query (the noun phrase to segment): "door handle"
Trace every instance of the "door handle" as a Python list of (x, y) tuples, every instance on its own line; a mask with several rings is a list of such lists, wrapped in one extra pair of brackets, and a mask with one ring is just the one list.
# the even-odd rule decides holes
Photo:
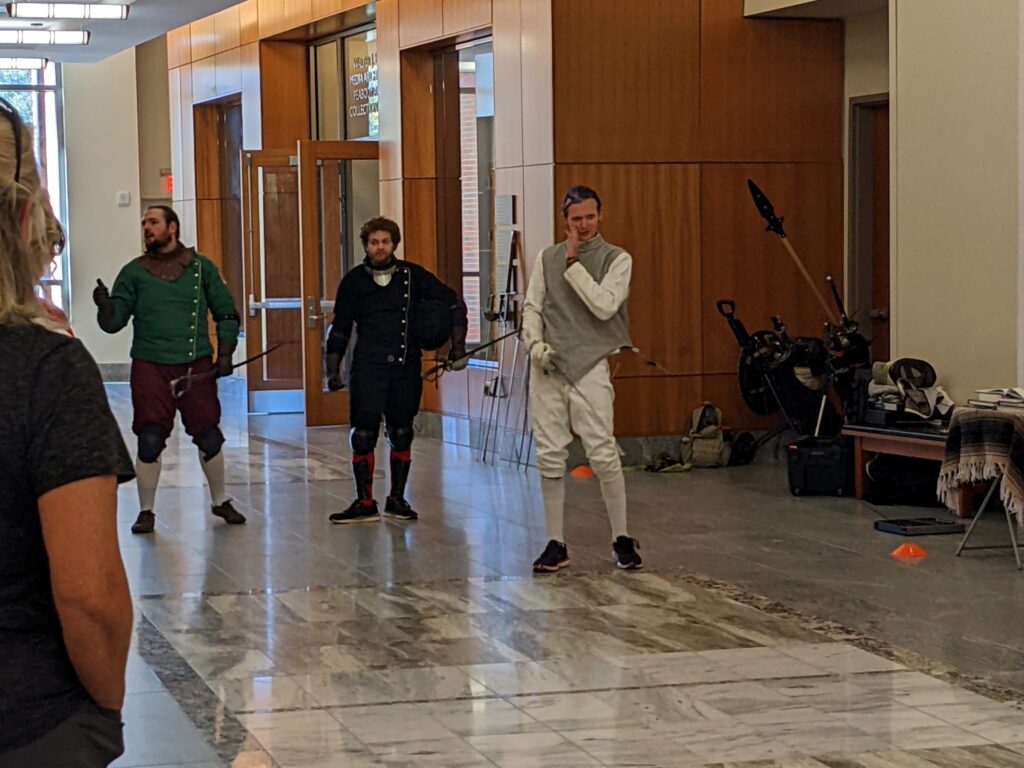
[(254, 317), (258, 311), (277, 310), (289, 310), (302, 309), (302, 301), (298, 298), (272, 298), (261, 301), (256, 301), (254, 295), (250, 294), (248, 308), (250, 316)]
[(888, 308), (884, 309), (872, 309), (869, 313), (870, 319), (878, 321), (888, 321), (890, 318), (890, 314)]
[(307, 313), (307, 327), (311, 329), (317, 328), (320, 321), (326, 318), (326, 314), (323, 310), (321, 302), (311, 297), (307, 297), (306, 301)]

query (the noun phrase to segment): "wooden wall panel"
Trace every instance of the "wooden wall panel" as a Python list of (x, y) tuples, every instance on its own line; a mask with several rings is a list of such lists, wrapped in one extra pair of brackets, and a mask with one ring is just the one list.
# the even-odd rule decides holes
[(241, 51), (239, 47), (215, 56), (216, 92), (218, 99), (242, 93), (242, 78)]
[(168, 47), (168, 66), (172, 68), (181, 66), (191, 62), (192, 58), (191, 43), (191, 32), (190, 25), (186, 25), (167, 33)]
[(291, 29), (308, 23), (313, 19), (312, 4), (312, 0), (283, 0), (285, 7), (285, 16), (284, 21), (285, 29)]
[(554, 64), (554, 118), (558, 133), (555, 151), (556, 162), (677, 162), (697, 160), (699, 134), (700, 0), (647, 0), (629, 3), (618, 0), (558, 0), (553, 6)]
[(192, 93), (193, 103), (201, 103), (217, 99), (216, 70), (216, 58), (213, 56), (192, 62)]
[(714, 306), (718, 299), (735, 299), (738, 316), (750, 331), (771, 327), (771, 315), (779, 314), (787, 324), (790, 335), (820, 336), (826, 318), (779, 238), (764, 231), (764, 222), (753, 206), (746, 182), (751, 177), (771, 200), (778, 215), (784, 216), (788, 238), (822, 293), (827, 295), (825, 277), (830, 273), (841, 283), (843, 263), (842, 204), (842, 166), (838, 164), (706, 164), (701, 177), (702, 224), (701, 229), (702, 250), (703, 372), (722, 373), (735, 371), (737, 348), (735, 339)]
[[(581, 183), (593, 187), (603, 199), (602, 233), (608, 241), (626, 249), (634, 258), (629, 302), (630, 330), (634, 345), (674, 375), (701, 373), (701, 269), (700, 168), (693, 164), (669, 164), (631, 165), (557, 165), (555, 175), (557, 192)], [(654, 374), (653, 369), (640, 367), (632, 354), (623, 359), (633, 373)], [(564, 240), (564, 233), (559, 233), (557, 240)]]
[(523, 130), (524, 164), (529, 165), (554, 163), (554, 148), (553, 59), (552, 0), (521, 0), (522, 67), (523, 99), (522, 108)]
[(182, 149), (183, 163), (181, 185), (181, 198), (185, 200), (194, 200), (196, 196), (194, 153), (194, 118), (193, 105), (195, 101), (193, 93), (192, 74), (192, 65), (186, 65), (180, 68), (181, 115)]
[(218, 106), (208, 104), (194, 107), (194, 163), (196, 171), (195, 196), (198, 200), (218, 199), (224, 196), (221, 186), (219, 146)]
[(241, 45), (240, 6), (234, 5), (214, 15), (214, 37), (215, 53), (222, 53), (237, 48)]
[(222, 270), (223, 266), (223, 250), (221, 216), (222, 201), (218, 199), (201, 199), (196, 201), (196, 247), (201, 253), (209, 258)]
[(312, 0), (312, 9), (313, 19), (317, 20), (356, 8), (366, 4), (366, 0)]
[(429, 51), (417, 50), (401, 52), (401, 107), (402, 135), (406, 138), (403, 144), (403, 178), (433, 178), (436, 174), (435, 132), (434, 127), (435, 114), (434, 73), (434, 57)]
[(216, 37), (215, 16), (209, 16), (190, 23), (191, 49), (193, 61), (213, 56), (216, 52)]
[(175, 68), (168, 71), (168, 83), (170, 116), (171, 166), (173, 188), (172, 197), (175, 201), (182, 199), (183, 163), (182, 122), (181, 68)]
[(240, 37), (240, 45), (247, 45), (258, 41), (260, 36), (259, 29), (259, 23), (258, 0), (246, 0), (239, 5)]
[(400, 32), (400, 44), (402, 48), (412, 47), (434, 39), (440, 38), (443, 33), (443, 0), (400, 0), (399, 28)]
[(487, 27), (491, 25), (492, 17), (492, 0), (443, 0), (443, 36), (452, 36), (462, 33)]
[(743, 18), (743, 0), (703, 0), (701, 8), (701, 144), (705, 160), (765, 161), (839, 161), (841, 151), (844, 76), (843, 27), (842, 20), (767, 20)]
[(687, 431), (689, 418), (692, 411), (701, 401), (701, 376), (662, 376), (641, 378), (617, 378), (613, 380), (616, 393), (615, 410), (615, 434), (619, 437), (653, 435), (678, 435)]
[(521, 19), (521, 0), (493, 0), (493, 32), (495, 99), (495, 132), (496, 168), (506, 168), (523, 165), (523, 93)]
[(402, 257), (436, 272), (438, 267), (438, 258), (436, 250), (437, 236), (436, 207), (436, 182), (432, 179), (404, 179), (403, 210), (404, 223), (402, 249)]
[(259, 52), (259, 43), (252, 43), (241, 47), (240, 60), (242, 83), (243, 137), (243, 147), (248, 150), (260, 149), (262, 145), (262, 117), (260, 87)]
[(178, 30), (169, 30), (166, 34), (168, 69), (171, 70), (181, 66), (178, 49), (178, 35), (180, 34)]
[(402, 178), (402, 135), (399, 12), (398, 0), (377, 0), (378, 89), (380, 121), (379, 130), (380, 176), (382, 181)]
[(258, 25), (260, 38), (266, 38), (285, 30), (286, 19), (286, 9), (284, 0), (258, 0)]
[(308, 71), (307, 49), (304, 43), (270, 42), (261, 42), (260, 57), (263, 146), (267, 148), (294, 148), (297, 140), (310, 138), (309, 116)]

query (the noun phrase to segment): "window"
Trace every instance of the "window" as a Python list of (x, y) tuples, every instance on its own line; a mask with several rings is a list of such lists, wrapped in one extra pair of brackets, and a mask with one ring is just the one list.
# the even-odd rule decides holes
[(474, 345), (485, 343), (493, 337), (493, 326), (483, 320), (483, 312), (495, 309), (506, 289), (506, 277), (498, 274), (493, 245), (494, 175), (495, 168), (493, 44), (487, 40), (440, 52), (435, 61), (435, 89), (438, 147), (438, 177), (445, 192), (438, 201), (440, 228), (444, 241), (439, 248), (440, 253), (457, 252), (461, 257), (442, 265), (442, 276), (453, 287), (460, 286), (469, 311), (468, 343)]
[(314, 44), (311, 48), (311, 72), (314, 97), (312, 122), (317, 140), (376, 140), (379, 134), (376, 29), (370, 28)]
[[(50, 62), (44, 70), (16, 69), (0, 70), (0, 96), (10, 102), (17, 110), (34, 135), (36, 156), (40, 166), (42, 182), (49, 192), (54, 213), (61, 222), (65, 222), (65, 188), (62, 158), (61, 110), (59, 68)], [(65, 311), (68, 303), (67, 274), (67, 256), (66, 252), (51, 263), (48, 271), (40, 282), (40, 294)]]

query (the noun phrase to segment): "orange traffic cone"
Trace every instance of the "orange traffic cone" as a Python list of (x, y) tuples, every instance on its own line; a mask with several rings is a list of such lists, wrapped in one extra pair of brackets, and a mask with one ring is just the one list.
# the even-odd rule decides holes
[(911, 543), (904, 543), (891, 552), (891, 556), (895, 558), (910, 559), (922, 558), (927, 556), (927, 552), (918, 545)]
[(576, 479), (586, 479), (594, 476), (593, 470), (587, 465), (579, 465), (571, 470), (570, 475)]

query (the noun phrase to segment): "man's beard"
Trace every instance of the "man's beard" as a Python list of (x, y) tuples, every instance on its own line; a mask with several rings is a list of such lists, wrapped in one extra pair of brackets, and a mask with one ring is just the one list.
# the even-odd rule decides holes
[(155, 255), (160, 255), (163, 249), (167, 247), (171, 241), (169, 237), (163, 239), (155, 238), (146, 244), (146, 249), (148, 253)]

